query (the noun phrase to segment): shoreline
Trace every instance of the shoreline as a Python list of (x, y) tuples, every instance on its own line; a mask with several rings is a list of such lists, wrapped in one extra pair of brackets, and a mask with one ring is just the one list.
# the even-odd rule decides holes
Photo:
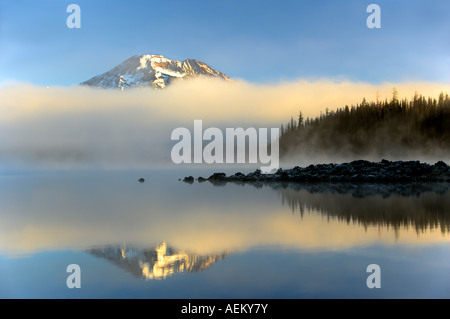
[[(290, 169), (285, 169), (279, 168), (276, 173), (270, 174), (264, 174), (258, 169), (253, 172), (246, 174), (239, 172), (228, 176), (224, 173), (218, 172), (213, 174), (207, 178), (201, 176), (196, 179), (199, 183), (208, 181), (214, 184), (221, 184), (229, 182), (247, 183), (258, 182), (270, 183), (275, 182), (300, 183), (314, 184), (317, 183), (325, 183), (338, 184), (343, 183), (358, 184), (362, 183), (377, 184), (414, 183), (450, 183), (450, 166), (440, 160), (434, 164), (422, 163), (419, 161), (389, 161), (384, 159), (379, 162), (372, 162), (364, 160), (356, 160), (351, 162), (339, 164), (320, 164), (303, 167), (296, 166)], [(193, 176), (187, 176), (182, 180), (187, 183), (193, 183), (195, 179)]]

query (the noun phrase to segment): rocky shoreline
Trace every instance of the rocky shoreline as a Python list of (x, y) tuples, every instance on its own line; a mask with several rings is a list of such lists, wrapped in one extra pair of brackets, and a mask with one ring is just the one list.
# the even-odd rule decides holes
[[(253, 173), (245, 174), (238, 172), (233, 175), (228, 176), (224, 173), (215, 173), (207, 178), (201, 177), (196, 178), (198, 182), (203, 182), (208, 181), (214, 183), (240, 182), (244, 183), (253, 182), (262, 182), (266, 183), (275, 182), (302, 183), (372, 183), (379, 184), (406, 183), (450, 183), (450, 167), (442, 161), (439, 161), (433, 165), (416, 161), (393, 161), (383, 160), (379, 162), (372, 162), (364, 160), (356, 160), (348, 163), (336, 164), (323, 164), (311, 165), (302, 168), (297, 166), (291, 169), (279, 169), (275, 174), (261, 174), (261, 170), (255, 170)], [(191, 183), (195, 180), (193, 176), (188, 176), (183, 179), (184, 182)]]

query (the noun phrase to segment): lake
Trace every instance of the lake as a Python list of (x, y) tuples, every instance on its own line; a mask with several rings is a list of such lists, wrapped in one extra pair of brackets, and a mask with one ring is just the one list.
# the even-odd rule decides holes
[[(361, 192), (361, 186), (321, 187), (314, 185), (271, 184), (233, 184), (214, 185), (208, 182), (190, 184), (179, 180), (188, 175), (208, 177), (213, 171), (170, 170), (87, 171), (43, 171), (3, 174), (0, 179), (0, 298), (288, 298), (450, 298), (450, 193), (446, 186), (384, 192), (375, 187)], [(80, 266), (80, 288), (69, 289), (66, 282), (70, 274), (66, 269), (71, 263)], [(367, 266), (378, 264), (380, 288), (369, 288)], [(145, 177), (143, 184), (137, 180)]]

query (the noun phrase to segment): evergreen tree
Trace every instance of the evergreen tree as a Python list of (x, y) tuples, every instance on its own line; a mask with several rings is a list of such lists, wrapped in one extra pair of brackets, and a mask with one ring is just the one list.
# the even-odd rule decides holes
[(300, 110), (298, 117), (298, 126), (301, 127), (303, 126), (303, 115), (301, 111)]
[(393, 89), (393, 93), (392, 102), (394, 103), (398, 103), (398, 91), (396, 87), (394, 85)]

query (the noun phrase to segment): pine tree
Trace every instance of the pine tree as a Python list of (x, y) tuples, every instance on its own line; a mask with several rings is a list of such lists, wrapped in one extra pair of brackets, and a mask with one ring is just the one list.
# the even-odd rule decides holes
[(393, 90), (393, 96), (392, 101), (394, 104), (398, 103), (398, 91), (396, 87), (394, 85)]
[(304, 118), (303, 120), (303, 115), (301, 111), (299, 112), (298, 121), (298, 126), (301, 127), (303, 126), (303, 122)]

